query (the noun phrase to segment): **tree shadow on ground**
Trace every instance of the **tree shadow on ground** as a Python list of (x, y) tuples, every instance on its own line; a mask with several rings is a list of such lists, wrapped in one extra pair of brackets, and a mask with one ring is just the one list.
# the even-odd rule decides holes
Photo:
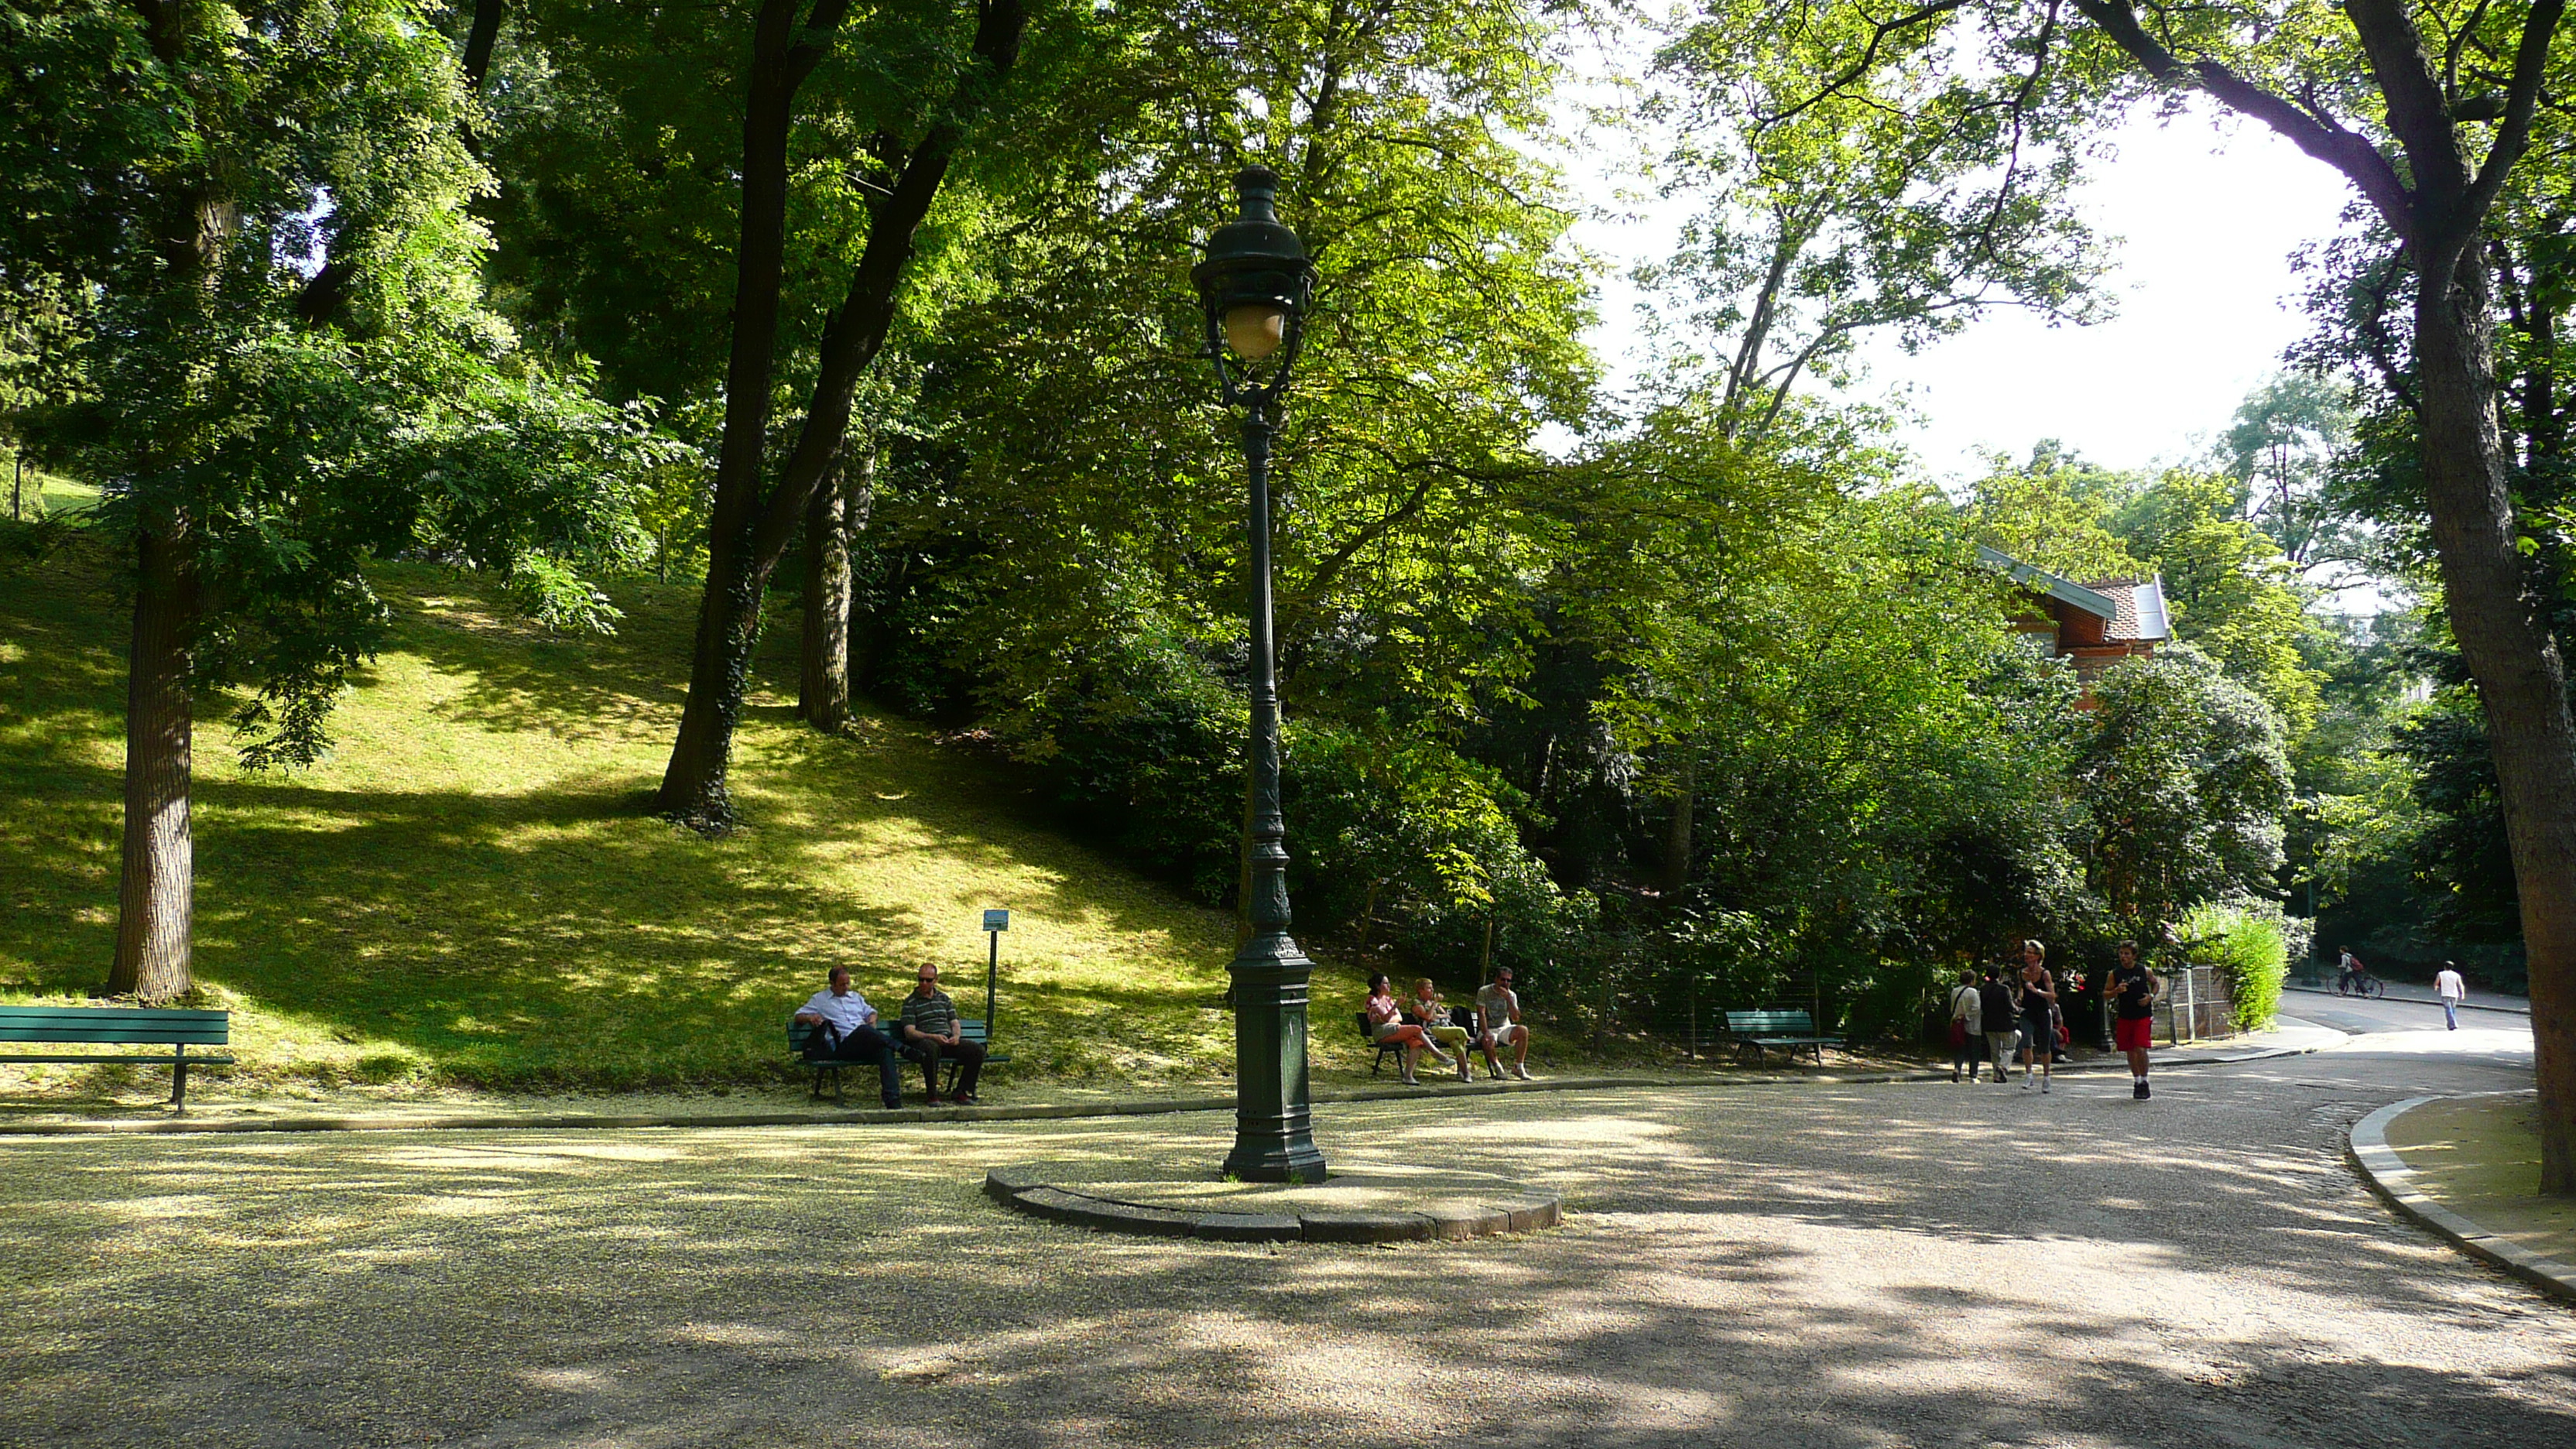
[[(1335, 1113), (1327, 1149), (1349, 1164), (1374, 1155), (1555, 1181), (1568, 1193), (1571, 1227), (1528, 1237), (1401, 1249), (1228, 1246), (1096, 1235), (1006, 1214), (976, 1194), (985, 1166), (1037, 1157), (1207, 1172), (1226, 1142), (1222, 1115), (1040, 1127), (413, 1136), (15, 1145), (0, 1191), (0, 1259), (49, 1267), (0, 1284), (0, 1304), (29, 1329), (0, 1351), (16, 1394), (0, 1425), (53, 1444), (109, 1443), (148, 1433), (248, 1444), (366, 1440), (387, 1426), (463, 1444), (795, 1444), (835, 1431), (911, 1444), (1707, 1444), (2446, 1445), (2522, 1449), (2576, 1438), (2576, 1320), (2396, 1226), (2333, 1161), (2294, 1101), (2267, 1109), (2211, 1092), (2185, 1136), (2143, 1126), (2107, 1094), (2054, 1101), (2053, 1115), (1892, 1087), (1857, 1103), (1809, 1107), (1795, 1090), (1653, 1094), (1589, 1103), (1490, 1102), (1430, 1120), (1414, 1105)], [(2050, 1190), (2011, 1196), (1973, 1176), (2049, 1164)], [(2305, 1175), (2267, 1195), (2201, 1194), (2201, 1185), (2279, 1176)], [(160, 1367), (139, 1382), (116, 1367), (139, 1357)], [(1999, 1120), (2017, 1149), (1996, 1160)]]

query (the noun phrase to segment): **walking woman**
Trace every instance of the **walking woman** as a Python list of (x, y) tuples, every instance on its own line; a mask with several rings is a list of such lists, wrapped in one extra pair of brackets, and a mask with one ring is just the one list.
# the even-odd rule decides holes
[(2022, 945), (2023, 965), (2020, 981), (2025, 1070), (2022, 1085), (2027, 1090), (2034, 1068), (2040, 1075), (2042, 1093), (2049, 1092), (2053, 1077), (2051, 1065), (2057, 1043), (2056, 1028), (2057, 993), (2055, 983), (2045, 965), (2045, 948), (2038, 940), (2025, 940)]
[(1980, 1062), (1986, 1048), (1982, 1025), (1982, 999), (1976, 971), (1962, 970), (1950, 1000), (1950, 1035), (1953, 1052), (1953, 1082), (1961, 1082), (1963, 1067), (1966, 1081), (1974, 1084), (1980, 1077)]
[(1373, 1040), (1381, 1045), (1392, 1043), (1403, 1047), (1403, 1081), (1408, 1085), (1422, 1086), (1416, 1074), (1419, 1057), (1427, 1049), (1444, 1067), (1451, 1065), (1450, 1059), (1435, 1046), (1421, 1026), (1403, 1022), (1401, 1006), (1393, 995), (1390, 976), (1380, 973), (1371, 977), (1365, 1009)]

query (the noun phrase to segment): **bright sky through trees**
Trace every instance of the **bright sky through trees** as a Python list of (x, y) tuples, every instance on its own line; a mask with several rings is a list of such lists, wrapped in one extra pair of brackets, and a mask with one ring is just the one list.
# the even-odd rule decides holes
[[(2255, 384), (2280, 368), (2283, 349), (2308, 329), (2296, 306), (2302, 285), (2290, 262), (2297, 247), (2335, 234), (2350, 191), (2340, 178), (2264, 128), (2214, 121), (2204, 103), (2169, 122), (2137, 117), (2114, 134), (2115, 155), (2093, 163), (2085, 210), (2099, 232), (2120, 238), (2109, 283), (2119, 315), (2094, 327), (2051, 327), (2020, 314), (1996, 313), (1909, 358), (1887, 337), (1868, 344), (1869, 371), (1853, 396), (1903, 399), (1916, 414), (1904, 437), (1928, 472), (1955, 480), (1974, 475), (1985, 449), (2025, 455), (2037, 440), (2054, 436), (2093, 462), (2137, 469), (2198, 454)], [(1618, 378), (1630, 378), (1646, 363), (1636, 307), (1652, 301), (1626, 280), (1628, 267), (1669, 253), (1676, 228), (1698, 203), (1688, 198), (1637, 204), (1641, 182), (1594, 157), (1570, 165), (1568, 173), (1591, 206), (1621, 213), (1616, 219), (1589, 218), (1576, 230), (1579, 242), (1609, 263), (1596, 342)], [(1597, 132), (1593, 144), (1620, 144)]]

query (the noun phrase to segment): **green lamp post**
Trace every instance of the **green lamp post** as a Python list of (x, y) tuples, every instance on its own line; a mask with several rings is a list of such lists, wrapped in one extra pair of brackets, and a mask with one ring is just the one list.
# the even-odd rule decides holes
[(1238, 174), (1239, 219), (1216, 230), (1192, 275), (1202, 304), (1207, 352), (1219, 375), (1224, 403), (1240, 410), (1249, 488), (1252, 814), (1248, 890), (1249, 935), (1231, 964), (1236, 1014), (1237, 1134), (1224, 1171), (1247, 1182), (1316, 1182), (1326, 1178), (1326, 1163), (1313, 1141), (1307, 1062), (1307, 1008), (1312, 964), (1290, 936), (1272, 609), (1269, 457), (1277, 425), (1274, 415), (1302, 341), (1302, 325), (1317, 277), (1300, 241), (1276, 216), (1276, 174), (1255, 166)]

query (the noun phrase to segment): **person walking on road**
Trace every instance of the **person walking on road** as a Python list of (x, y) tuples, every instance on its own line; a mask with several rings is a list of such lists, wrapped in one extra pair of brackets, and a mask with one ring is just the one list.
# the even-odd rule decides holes
[(2446, 960), (2435, 980), (2435, 990), (2445, 1012), (2446, 1030), (2457, 1031), (2457, 1010), (2465, 997), (2465, 983), (2454, 962)]
[(1950, 1035), (1953, 1052), (1953, 1082), (1961, 1082), (1963, 1066), (1967, 1083), (1979, 1080), (1980, 1058), (1985, 1049), (1982, 1025), (1982, 998), (1975, 970), (1963, 970), (1950, 999)]
[(2057, 995), (2055, 984), (2044, 964), (2045, 948), (2038, 940), (2025, 940), (2022, 945), (2023, 965), (2020, 982), (2025, 1071), (2022, 1084), (2027, 1090), (2034, 1070), (2038, 1073), (2043, 1094), (2049, 1091), (2053, 1082), (2052, 1060), (2056, 1049), (2055, 1014)]
[(2148, 1079), (2154, 1008), (2161, 986), (2157, 978), (2138, 963), (2138, 945), (2124, 940), (2117, 948), (2118, 963), (2106, 983), (2114, 999), (2115, 1018), (2114, 1029), (2115, 1047), (2126, 1055), (2133, 1077), (2133, 1098), (2146, 1101), (2151, 1096)]
[(2010, 1063), (2019, 1041), (2019, 1033), (2015, 1024), (2018, 1019), (2018, 997), (2012, 986), (1997, 969), (1990, 967), (1985, 971), (1980, 987), (1981, 1007), (1980, 1017), (1993, 1069), (1993, 1081), (1998, 1084), (2008, 1080)]
[(2349, 994), (2361, 983), (2365, 968), (2347, 945), (2339, 948), (2339, 972), (2337, 990), (2339, 994)]

